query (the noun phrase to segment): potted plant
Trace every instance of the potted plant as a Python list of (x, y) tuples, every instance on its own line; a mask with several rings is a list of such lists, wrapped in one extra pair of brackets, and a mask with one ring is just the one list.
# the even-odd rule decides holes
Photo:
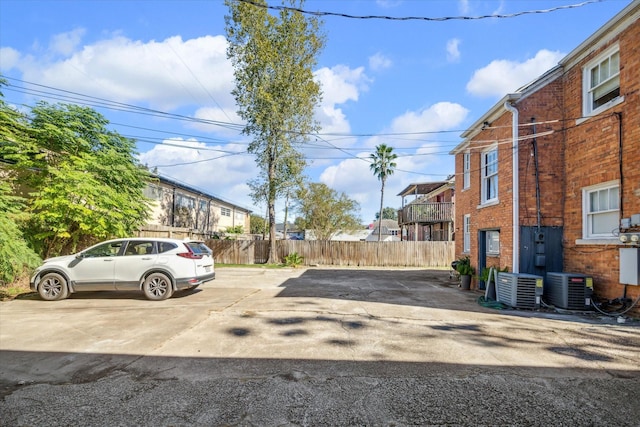
[(475, 270), (473, 266), (471, 266), (470, 259), (467, 255), (458, 259), (456, 266), (456, 270), (460, 276), (461, 289), (470, 289), (471, 279), (474, 274), (475, 274)]

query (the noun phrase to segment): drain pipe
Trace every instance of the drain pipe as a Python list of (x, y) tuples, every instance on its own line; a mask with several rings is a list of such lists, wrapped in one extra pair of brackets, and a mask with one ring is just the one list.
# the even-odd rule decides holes
[(519, 171), (518, 140), (519, 136), (518, 127), (518, 110), (508, 100), (504, 104), (505, 109), (512, 113), (512, 167), (513, 171), (512, 196), (513, 223), (512, 226), (513, 234), (512, 239), (513, 243), (512, 258), (512, 273), (519, 273), (519, 215)]

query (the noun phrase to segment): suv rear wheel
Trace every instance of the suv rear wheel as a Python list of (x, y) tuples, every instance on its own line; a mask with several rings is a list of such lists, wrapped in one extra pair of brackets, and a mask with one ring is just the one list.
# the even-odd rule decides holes
[(145, 280), (143, 284), (143, 290), (146, 297), (151, 300), (163, 300), (169, 298), (173, 292), (172, 283), (168, 276), (162, 273), (151, 273)]

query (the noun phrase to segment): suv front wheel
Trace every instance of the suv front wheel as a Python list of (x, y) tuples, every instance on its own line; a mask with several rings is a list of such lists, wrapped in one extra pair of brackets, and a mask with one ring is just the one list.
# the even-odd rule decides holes
[(143, 284), (143, 290), (145, 295), (148, 299), (157, 301), (169, 298), (173, 292), (172, 283), (168, 276), (159, 272), (148, 275)]
[(67, 298), (68, 294), (67, 281), (61, 274), (52, 272), (44, 275), (41, 279), (38, 288), (38, 292), (41, 298), (48, 301), (54, 301)]

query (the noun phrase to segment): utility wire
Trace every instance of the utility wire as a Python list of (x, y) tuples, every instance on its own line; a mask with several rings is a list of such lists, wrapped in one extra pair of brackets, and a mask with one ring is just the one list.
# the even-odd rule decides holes
[[(119, 111), (143, 114), (171, 119), (214, 125), (232, 130), (242, 130), (243, 126), (235, 123), (196, 118), (162, 111), (88, 95), (56, 88), (5, 76), (6, 79), (43, 88), (48, 90), (21, 87), (10, 83), (6, 87), (6, 89), (15, 92), (44, 97), (64, 102), (77, 102), (78, 104), (104, 108)], [(391, 137), (447, 134), (468, 132), (473, 128), (457, 129), (432, 131), (404, 132), (362, 133), (351, 134), (337, 133), (318, 133), (310, 135), (337, 149), (343, 149), (329, 142), (328, 137), (354, 138), (373, 137)], [(549, 120), (519, 124), (520, 127), (549, 124), (560, 122), (560, 120)], [(492, 126), (477, 129), (493, 129), (510, 128), (511, 124), (502, 126)], [(121, 126), (136, 127), (131, 125), (117, 124)], [(139, 127), (145, 131), (151, 129)], [(416, 140), (413, 138), (406, 138), (406, 140)], [(291, 134), (300, 134), (295, 131)], [(188, 135), (200, 138), (196, 135)]]
[[(48, 96), (57, 99), (77, 101), (86, 105), (97, 105), (110, 109), (127, 112), (147, 114), (171, 119), (205, 123), (214, 123), (219, 126), (231, 128), (240, 126), (232, 123), (216, 122), (161, 111), (91, 96), (7, 77), (9, 79), (62, 93), (59, 94), (36, 89), (24, 89), (9, 83), (7, 88), (14, 91)], [(395, 139), (412, 140), (412, 138), (397, 138), (398, 136), (427, 135), (467, 132), (474, 129), (465, 129), (403, 133), (399, 132), (374, 134), (375, 133), (351, 134), (331, 133), (323, 134), (319, 133), (311, 135), (317, 141), (321, 141), (327, 146), (316, 145), (306, 141), (306, 150), (323, 149), (337, 150), (344, 153), (347, 157), (315, 157), (307, 156), (306, 160), (340, 160), (355, 159), (370, 162), (369, 157), (361, 157), (348, 151), (363, 151), (363, 148), (343, 148), (336, 145), (324, 136), (339, 136), (343, 138), (374, 137), (397, 137)], [(140, 137), (132, 135), (122, 135), (139, 141), (152, 144), (174, 146), (179, 148), (228, 153), (224, 156), (247, 154), (244, 152), (234, 152), (206, 146), (197, 147), (168, 142), (164, 139), (160, 142), (149, 137)], [(469, 140), (471, 145), (468, 149), (474, 151), (487, 149), (494, 145), (499, 146), (512, 143), (512, 138), (507, 138), (500, 140)], [(522, 123), (517, 126), (523, 128), (538, 125), (575, 121), (576, 117), (562, 120), (557, 119), (536, 122)], [(406, 154), (398, 156), (403, 158), (433, 155), (445, 155), (449, 156), (448, 152), (429, 152), (423, 153)], [(159, 165), (156, 167), (168, 167), (192, 164), (215, 160), (221, 157), (181, 163), (172, 165)], [(536, 134), (521, 136), (517, 140), (522, 141), (532, 138), (545, 136), (554, 132), (549, 131)], [(158, 132), (163, 132), (156, 129), (146, 128), (114, 123), (116, 125)], [(511, 125), (482, 127), (477, 130), (487, 130), (507, 128)], [(246, 142), (223, 141), (215, 140), (219, 143), (246, 145)], [(397, 169), (398, 171), (423, 175), (435, 175), (433, 174)], [(207, 137), (196, 135), (186, 135), (190, 137), (198, 138), (198, 143), (202, 139), (212, 139)], [(443, 144), (440, 148), (458, 146), (459, 144)], [(442, 144), (443, 141), (430, 141), (425, 141), (434, 144)], [(413, 148), (403, 147), (396, 150), (408, 150)], [(566, 127), (555, 131), (561, 131), (571, 129)], [(422, 149), (425, 147), (416, 147), (412, 149)], [(508, 151), (513, 148), (507, 147)]]
[(374, 19), (395, 21), (425, 21), (438, 22), (454, 20), (478, 20), (494, 18), (512, 18), (525, 15), (550, 13), (560, 10), (578, 8), (590, 4), (600, 2), (604, 0), (590, 0), (575, 4), (559, 6), (547, 9), (523, 11), (509, 14), (496, 14), (473, 16), (457, 16), (435, 17), (426, 17), (416, 16), (398, 17), (379, 15), (352, 15), (343, 13), (316, 11), (311, 11), (289, 6), (274, 6), (252, 0), (238, 0), (238, 1), (258, 7), (268, 9), (282, 11), (292, 11), (314, 16), (319, 17), (329, 16), (353, 19), (370, 20)]

